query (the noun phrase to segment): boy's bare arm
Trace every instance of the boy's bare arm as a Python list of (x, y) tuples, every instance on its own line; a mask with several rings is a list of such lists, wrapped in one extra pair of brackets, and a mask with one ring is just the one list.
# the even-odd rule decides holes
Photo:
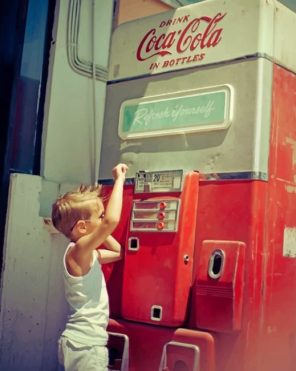
[(82, 237), (77, 241), (75, 245), (75, 249), (78, 255), (82, 254), (85, 256), (90, 254), (95, 249), (100, 245), (106, 241), (107, 237), (110, 236), (118, 224), (120, 220), (122, 207), (123, 187), (125, 179), (125, 175), (127, 170), (127, 166), (123, 164), (118, 164), (113, 170), (113, 174), (115, 182), (105, 213), (105, 215), (98, 226), (93, 232)]
[(115, 238), (110, 235), (107, 238), (103, 244), (104, 248), (98, 250), (99, 258), (98, 258), (100, 263), (103, 264), (115, 262), (122, 259), (122, 248), (120, 244)]

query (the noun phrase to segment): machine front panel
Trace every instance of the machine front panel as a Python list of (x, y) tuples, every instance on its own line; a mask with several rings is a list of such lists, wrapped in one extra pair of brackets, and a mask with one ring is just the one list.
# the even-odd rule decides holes
[(122, 317), (129, 320), (168, 326), (181, 325), (185, 321), (190, 289), (192, 281), (194, 244), (195, 240), (195, 231), (192, 227), (196, 222), (199, 182), (199, 175), (195, 172), (190, 172), (185, 175), (184, 183), (181, 192), (176, 193), (172, 192), (155, 196), (151, 193), (135, 194), (133, 204), (129, 229), (125, 246), (125, 256), (123, 276)]

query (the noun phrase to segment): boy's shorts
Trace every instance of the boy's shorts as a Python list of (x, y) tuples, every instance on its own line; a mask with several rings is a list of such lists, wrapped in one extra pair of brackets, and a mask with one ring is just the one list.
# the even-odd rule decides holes
[(63, 336), (62, 335), (58, 342), (58, 354), (59, 362), (64, 365), (65, 371), (108, 371), (108, 351), (106, 347), (102, 346), (89, 346), (77, 343)]

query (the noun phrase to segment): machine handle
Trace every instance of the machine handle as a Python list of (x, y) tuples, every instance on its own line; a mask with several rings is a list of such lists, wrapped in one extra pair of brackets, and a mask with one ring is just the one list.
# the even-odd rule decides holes
[(211, 256), (209, 261), (208, 274), (212, 279), (218, 279), (222, 274), (224, 266), (225, 259), (225, 255), (224, 251), (220, 249), (215, 249), (217, 250), (214, 250)]

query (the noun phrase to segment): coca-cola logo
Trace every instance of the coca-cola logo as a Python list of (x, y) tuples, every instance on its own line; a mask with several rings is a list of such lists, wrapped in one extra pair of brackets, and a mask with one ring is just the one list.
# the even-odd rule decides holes
[[(221, 22), (227, 13), (217, 13), (214, 17), (206, 16), (197, 17), (190, 20), (190, 15), (167, 21), (162, 21), (159, 25), (160, 32), (155, 28), (150, 29), (144, 36), (139, 43), (136, 54), (137, 60), (142, 62), (156, 56), (169, 56), (176, 53), (180, 55), (184, 53), (188, 55), (199, 52), (202, 54), (197, 54), (191, 59), (199, 60), (204, 59), (205, 51), (209, 48), (217, 46), (221, 42), (223, 35), (223, 28), (220, 26)], [(173, 26), (166, 32), (161, 32), (165, 26)], [(181, 29), (175, 29), (175, 24), (173, 23), (181, 24)], [(154, 69), (158, 66), (155, 64)]]

